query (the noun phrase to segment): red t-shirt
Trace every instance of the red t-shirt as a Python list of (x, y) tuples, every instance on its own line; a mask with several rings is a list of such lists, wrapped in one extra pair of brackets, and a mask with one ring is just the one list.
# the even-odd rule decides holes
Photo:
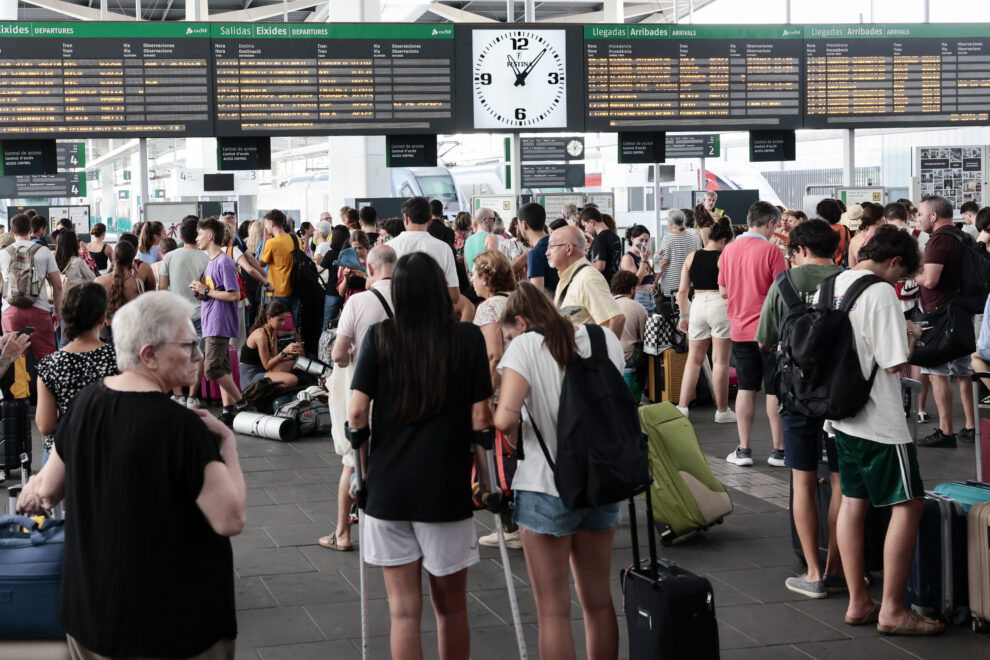
[(757, 233), (746, 232), (727, 245), (723, 250), (719, 266), (718, 286), (726, 288), (728, 295), (728, 317), (731, 325), (730, 336), (734, 342), (754, 342), (764, 300), (775, 276), (788, 266), (780, 248)]
[(962, 244), (952, 236), (946, 235), (950, 232), (960, 236), (962, 232), (951, 223), (942, 227), (932, 233), (926, 245), (924, 256), (924, 264), (941, 264), (943, 268), (937, 286), (931, 290), (923, 285), (920, 289), (920, 299), (922, 311), (931, 312), (942, 307), (952, 299), (956, 293), (961, 275), (961, 265), (964, 249)]

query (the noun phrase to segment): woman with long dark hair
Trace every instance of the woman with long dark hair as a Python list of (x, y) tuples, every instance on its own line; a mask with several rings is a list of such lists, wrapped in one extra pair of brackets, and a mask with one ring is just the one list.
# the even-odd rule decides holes
[(623, 257), (620, 263), (620, 268), (636, 274), (637, 282), (634, 299), (644, 307), (648, 313), (652, 313), (656, 310), (653, 256), (650, 250), (650, 232), (644, 225), (636, 224), (626, 230), (626, 239), (629, 245), (629, 249)]
[(98, 277), (95, 281), (107, 290), (108, 295), (104, 328), (100, 338), (105, 341), (110, 341), (110, 328), (113, 314), (124, 305), (140, 295), (145, 290), (143, 280), (137, 277), (134, 262), (136, 255), (136, 249), (130, 242), (120, 241), (115, 245), (113, 269), (109, 273)]
[(55, 258), (58, 268), (63, 276), (63, 297), (66, 291), (66, 285), (70, 287), (94, 280), (96, 275), (79, 255), (79, 242), (74, 230), (63, 228), (59, 233), (56, 242)]
[[(569, 574), (573, 570), (577, 594), (583, 613), (588, 657), (599, 660), (617, 657), (618, 627), (610, 587), (612, 541), (620, 518), (619, 503), (579, 509), (569, 509), (559, 497), (552, 470), (533, 428), (539, 428), (549, 454), (556, 456), (559, 401), (566, 367), (578, 356), (589, 357), (593, 349), (586, 326), (575, 326), (560, 314), (541, 288), (522, 282), (507, 300), (502, 318), (503, 333), (511, 340), (499, 365), (502, 376), (500, 397), (494, 423), (510, 439), (518, 428), (524, 451), (513, 478), (514, 508), (513, 518), (521, 531), (522, 543), (537, 609), (541, 658), (575, 658), (574, 644), (571, 632)], [(625, 362), (621, 341), (612, 332), (603, 332), (609, 360), (621, 375)], [(521, 425), (521, 410), (527, 409), (527, 421)]]
[(254, 323), (247, 331), (247, 338), (240, 350), (239, 359), (240, 365), (240, 384), (243, 389), (266, 376), (280, 387), (288, 388), (298, 384), (298, 377), (292, 373), (295, 357), (305, 354), (301, 342), (293, 342), (282, 350), (278, 350), (278, 336), (289, 316), (289, 308), (281, 301), (273, 301), (263, 306)]
[(365, 445), (367, 498), (361, 536), (365, 561), (383, 567), (391, 620), (390, 646), (393, 658), (422, 658), (420, 622), (422, 610), (421, 573), (426, 568), (437, 622), (440, 656), (452, 660), (469, 658), (469, 633), (466, 605), (467, 568), (479, 561), (472, 511), (471, 474), (473, 442), (477, 433), (494, 441), (489, 402), (492, 392), (484, 337), (476, 325), (456, 322), (445, 278), (437, 263), (427, 254), (417, 252), (400, 257), (392, 276), (394, 318), (372, 326), (367, 332), (356, 365), (349, 416), (352, 439), (362, 442), (370, 436), (370, 448)]

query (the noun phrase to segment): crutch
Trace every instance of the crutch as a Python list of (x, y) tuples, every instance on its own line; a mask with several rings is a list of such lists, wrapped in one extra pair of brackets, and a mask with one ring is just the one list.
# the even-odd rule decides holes
[(980, 383), (982, 378), (990, 378), (990, 373), (982, 372), (972, 374), (973, 403), (975, 422), (974, 446), (975, 458), (975, 473), (976, 481), (983, 482), (988, 476), (983, 473), (983, 463), (982, 446), (985, 436), (983, 432), (983, 426), (980, 416)]
[(488, 430), (475, 432), (475, 453), (479, 469), (480, 499), (482, 504), (493, 511), (495, 529), (499, 544), (500, 555), (502, 562), (520, 660), (527, 660), (526, 646), (510, 563), (500, 513), (502, 502), (502, 492), (495, 477), (494, 453), (495, 435), (489, 428)]
[[(361, 512), (365, 504), (365, 486), (360, 448), (371, 434), (368, 428), (360, 429), (352, 429), (345, 422), (345, 428), (353, 450), (357, 503), (357, 512), (358, 522), (361, 530), (366, 529), (361, 521)], [(361, 651), (362, 660), (367, 660), (369, 639), (369, 615), (367, 595), (367, 568), (363, 556), (363, 543), (365, 539), (361, 538), (357, 550), (359, 561), (359, 580), (361, 619), (361, 636), (362, 640)]]

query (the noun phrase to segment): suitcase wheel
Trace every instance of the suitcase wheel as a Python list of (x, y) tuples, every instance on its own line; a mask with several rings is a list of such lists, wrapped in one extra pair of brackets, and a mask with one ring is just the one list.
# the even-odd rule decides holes
[(972, 629), (974, 633), (982, 633), (987, 629), (986, 623), (984, 620), (978, 617), (973, 617), (972, 622)]

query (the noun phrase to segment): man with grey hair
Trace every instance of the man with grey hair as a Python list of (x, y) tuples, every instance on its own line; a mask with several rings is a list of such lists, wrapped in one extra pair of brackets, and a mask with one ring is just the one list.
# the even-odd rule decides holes
[(703, 202), (703, 206), (716, 220), (724, 214), (724, 210), (716, 208), (716, 204), (718, 195), (716, 191), (710, 190), (706, 192)]
[(772, 466), (785, 467), (782, 421), (779, 413), (775, 385), (776, 362), (773, 354), (761, 350), (756, 340), (756, 333), (764, 301), (776, 275), (788, 267), (780, 249), (769, 241), (775, 227), (780, 221), (781, 213), (775, 206), (765, 201), (757, 201), (751, 206), (747, 215), (748, 230), (727, 245), (723, 250), (719, 265), (718, 285), (722, 296), (728, 300), (727, 314), (731, 325), (732, 354), (736, 365), (738, 381), (736, 409), (740, 445), (726, 458), (728, 462), (741, 466), (753, 466), (750, 438), (755, 414), (755, 400), (762, 383), (766, 390), (766, 411), (770, 424), (773, 448), (767, 462)]
[(474, 219), (478, 229), (465, 241), (464, 250), (464, 261), (466, 269), (470, 273), (473, 269), (473, 262), (475, 257), (482, 252), (489, 249), (498, 249), (499, 237), (492, 232), (497, 215), (493, 209), (486, 207), (481, 207), (475, 213)]
[(336, 366), (331, 374), (328, 386), (331, 393), (331, 403), (332, 435), (336, 452), (342, 457), (343, 468), (338, 487), (338, 519), (335, 533), (319, 538), (319, 544), (329, 549), (346, 551), (351, 549), (349, 510), (351, 502), (350, 491), (350, 480), (354, 470), (353, 456), (343, 423), (347, 420), (350, 401), (350, 387), (358, 354), (361, 349), (367, 330), (373, 325), (392, 317), (391, 278), (397, 259), (396, 252), (386, 244), (373, 248), (368, 255), (367, 262), (369, 290), (351, 296), (344, 307), (337, 328), (337, 333), (332, 352), (332, 358)]
[(608, 327), (620, 338), (626, 318), (611, 293), (610, 288), (603, 275), (585, 258), (586, 244), (583, 234), (576, 227), (566, 226), (553, 231), (549, 238), (547, 256), (550, 263), (558, 272), (560, 277), (556, 290), (555, 305), (562, 310), (572, 307), (580, 308), (569, 316), (575, 324), (592, 323)]

